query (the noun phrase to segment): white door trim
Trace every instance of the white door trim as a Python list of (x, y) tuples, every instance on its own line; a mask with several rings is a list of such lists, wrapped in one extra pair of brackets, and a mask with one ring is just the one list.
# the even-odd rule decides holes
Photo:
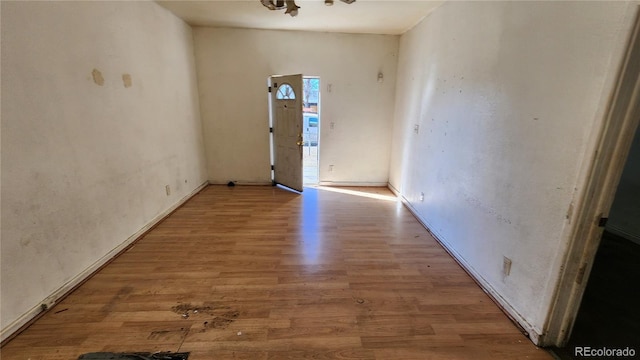
[(640, 121), (640, 13), (637, 12), (635, 24), (618, 78), (617, 84), (600, 133), (596, 152), (592, 156), (588, 179), (579, 202), (575, 204), (575, 220), (571, 232), (569, 245), (564, 257), (562, 270), (544, 332), (540, 336), (538, 346), (563, 346), (569, 339), (599, 244), (603, 229), (598, 223), (601, 217), (607, 217), (631, 146), (634, 135)]

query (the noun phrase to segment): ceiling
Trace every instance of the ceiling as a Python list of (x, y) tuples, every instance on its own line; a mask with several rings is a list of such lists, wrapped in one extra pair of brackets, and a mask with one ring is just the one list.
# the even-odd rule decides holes
[(334, 6), (325, 6), (323, 0), (295, 0), (300, 7), (298, 16), (294, 17), (285, 14), (283, 9), (272, 11), (263, 6), (259, 0), (216, 0), (202, 1), (180, 0), (155, 0), (162, 6), (169, 10), (192, 26), (202, 26), (309, 31), (356, 33), (390, 34), (394, 35), (401, 34), (410, 29), (444, 1), (418, 0), (409, 1), (399, 0), (358, 0), (351, 5), (335, 0)]

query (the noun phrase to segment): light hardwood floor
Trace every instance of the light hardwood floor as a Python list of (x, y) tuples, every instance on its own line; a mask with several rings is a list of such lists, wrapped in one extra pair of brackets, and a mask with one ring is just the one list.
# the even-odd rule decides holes
[(307, 188), (302, 196), (277, 187), (234, 187), (210, 186), (188, 202), (137, 243), (1, 349), (2, 360), (73, 359), (86, 352), (109, 351), (190, 351), (190, 360), (207, 359), (552, 359), (547, 351), (535, 347), (513, 324), (386, 188), (321, 189)]

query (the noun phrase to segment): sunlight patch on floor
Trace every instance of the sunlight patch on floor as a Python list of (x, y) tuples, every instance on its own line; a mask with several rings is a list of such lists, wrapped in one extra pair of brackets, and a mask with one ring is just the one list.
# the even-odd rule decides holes
[(308, 187), (314, 188), (320, 190), (335, 192), (345, 194), (358, 196), (387, 201), (398, 201), (397, 197), (393, 195), (379, 194), (371, 192), (362, 191), (342, 188), (325, 186), (316, 185)]

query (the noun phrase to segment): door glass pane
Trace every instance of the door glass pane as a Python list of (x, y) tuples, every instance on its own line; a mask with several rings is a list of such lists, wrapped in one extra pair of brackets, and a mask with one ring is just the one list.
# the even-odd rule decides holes
[(296, 98), (295, 93), (293, 89), (290, 85), (285, 83), (279, 86), (276, 94), (276, 98), (279, 100), (293, 100)]

